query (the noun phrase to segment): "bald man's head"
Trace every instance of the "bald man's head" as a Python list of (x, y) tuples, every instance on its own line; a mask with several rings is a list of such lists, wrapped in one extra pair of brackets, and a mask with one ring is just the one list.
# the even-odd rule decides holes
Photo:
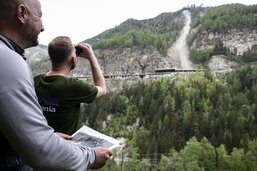
[(40, 32), (44, 31), (43, 25), (41, 19), (42, 15), (41, 6), (39, 0), (0, 0), (0, 34), (4, 35), (8, 37), (24, 48), (27, 48), (32, 46), (36, 46), (38, 43), (37, 39)]

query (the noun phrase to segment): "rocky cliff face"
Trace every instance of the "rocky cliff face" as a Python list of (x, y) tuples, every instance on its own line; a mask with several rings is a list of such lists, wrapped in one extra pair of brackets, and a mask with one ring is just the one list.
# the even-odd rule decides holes
[(103, 68), (104, 73), (109, 74), (128, 74), (139, 73), (154, 72), (155, 67), (163, 67), (163, 61), (164, 63), (163, 57), (156, 49), (151, 46), (146, 46), (144, 47), (138, 47), (128, 48), (116, 49), (96, 50), (95, 53), (97, 55), (100, 64)]
[(233, 29), (226, 33), (222, 33), (224, 34), (218, 33), (212, 33), (202, 32), (198, 38), (197, 36), (190, 48), (203, 49), (213, 48), (214, 46), (214, 42), (218, 41), (216, 40), (221, 40), (223, 43), (225, 47), (229, 48), (231, 52), (235, 53), (237, 55), (242, 55), (244, 51), (247, 51), (247, 49), (252, 47), (253, 45), (257, 45), (257, 30), (247, 29), (240, 30), (238, 29)]
[[(206, 49), (214, 48), (215, 42), (220, 41), (223, 43), (224, 47), (228, 48), (230, 52), (234, 54), (239, 57), (246, 51), (251, 48), (255, 45), (257, 45), (257, 30), (251, 29), (243, 29), (241, 30), (237, 29), (233, 29), (226, 33), (212, 33), (204, 32), (200, 33), (198, 37), (196, 37), (192, 44), (190, 48), (193, 49), (208, 50)], [(213, 56), (207, 65), (211, 70), (216, 71), (228, 71), (235, 67), (242, 65), (236, 60), (233, 60), (223, 55), (216, 55), (218, 56)]]
[[(106, 49), (100, 50), (98, 49), (94, 51), (100, 65), (105, 75), (118, 74), (133, 74), (154, 72), (155, 68), (163, 68), (165, 65), (166, 58), (161, 55), (156, 49), (150, 46), (145, 47), (122, 48), (112, 49)], [(42, 49), (38, 47), (34, 47), (36, 48), (31, 48), (26, 50), (27, 61), (32, 68), (33, 72), (37, 73), (44, 73), (50, 68), (45, 66), (45, 69), (37, 65), (41, 62), (46, 65), (50, 66), (46, 49)], [(72, 76), (80, 77), (88, 75), (91, 75), (91, 71), (90, 66), (87, 60), (78, 57), (78, 62), (77, 66), (75, 70), (71, 72)]]

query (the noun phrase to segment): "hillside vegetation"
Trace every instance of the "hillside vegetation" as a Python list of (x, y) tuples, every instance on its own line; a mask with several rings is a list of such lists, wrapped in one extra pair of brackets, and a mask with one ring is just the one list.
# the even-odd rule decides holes
[[(121, 24), (94, 37), (85, 41), (90, 43), (95, 51), (95, 53), (102, 68), (105, 74), (122, 73), (131, 73), (152, 72), (157, 67), (162, 67), (165, 62), (165, 58), (163, 58), (167, 52), (167, 50), (171, 44), (175, 41), (181, 30), (184, 24), (183, 21), (183, 15), (181, 15), (182, 10), (174, 13), (163, 13), (152, 19), (141, 20), (129, 19)], [(75, 76), (85, 75), (85, 73), (90, 73), (89, 64), (86, 70), (84, 66), (81, 72), (81, 65), (86, 63), (80, 62), (77, 71), (73, 72)], [(37, 64), (33, 64), (33, 61), (31, 61), (32, 70), (36, 73), (39, 73), (36, 68), (42, 68)], [(43, 55), (42, 58), (47, 59)]]
[(253, 62), (257, 60), (257, 54), (256, 50), (257, 40), (256, 36), (257, 20), (257, 5), (248, 6), (240, 4), (231, 4), (208, 9), (206, 14), (202, 16), (195, 19), (192, 24), (191, 29), (191, 34), (188, 38), (188, 43), (191, 47), (190, 56), (193, 62), (198, 63), (203, 63), (209, 61), (212, 56), (217, 55), (225, 55), (228, 59), (232, 60), (236, 60), (244, 63)]
[[(149, 161), (152, 167), (155, 163), (163, 164), (164, 157), (175, 165), (168, 164), (175, 170), (190, 170), (193, 168), (201, 170), (234, 170), (240, 162), (240, 171), (247, 171), (253, 167), (256, 168), (257, 160), (257, 104), (257, 68), (247, 67), (246, 68), (234, 71), (222, 78), (216, 76), (208, 72), (201, 74), (191, 74), (183, 78), (179, 77), (172, 81), (167, 77), (148, 83), (139, 83), (133, 87), (129, 87), (118, 93), (112, 93), (85, 107), (83, 111), (83, 121), (87, 121), (88, 125), (116, 138), (121, 137), (126, 138), (125, 155), (128, 157), (136, 157), (135, 159), (141, 161), (145, 159)], [(137, 165), (130, 163), (129, 166), (137, 169)], [(233, 159), (236, 155), (240, 161)], [(162, 169), (168, 167), (167, 165), (162, 165)], [(227, 159), (222, 158), (223, 155), (227, 155)]]
[(232, 29), (242, 29), (246, 28), (251, 29), (256, 29), (257, 25), (257, 5), (248, 6), (240, 4), (232, 4), (228, 5), (224, 5), (214, 8), (209, 9), (203, 17), (200, 17), (195, 20), (192, 24), (192, 29), (199, 26), (201, 31), (203, 31), (225, 33), (231, 30)]
[(141, 21), (133, 19), (129, 19), (118, 26), (112, 29), (108, 30), (101, 34), (93, 38), (88, 40), (88, 41), (92, 43), (94, 49), (104, 49), (108, 48), (112, 49), (119, 48), (130, 48), (136, 46), (142, 46), (142, 47), (151, 45), (157, 49), (162, 55), (165, 55), (168, 47), (175, 41), (177, 36), (179, 35), (180, 31), (184, 25), (182, 16), (180, 11), (173, 13), (163, 13), (156, 17), (151, 19), (141, 20)]
[[(155, 68), (171, 67), (172, 61), (167, 58), (167, 51), (175, 41), (184, 25), (184, 17), (182, 14), (183, 10), (189, 10), (192, 19), (191, 30), (187, 40), (190, 50), (190, 59), (197, 65), (201, 67), (208, 67), (210, 61), (213, 56), (222, 55), (228, 60), (235, 61), (240, 65), (251, 62), (255, 62), (257, 59), (256, 44), (257, 46), (257, 5), (248, 6), (240, 4), (231, 4), (211, 8), (191, 6), (180, 10), (176, 12), (166, 13), (161, 14), (156, 17), (150, 19), (142, 20), (129, 19), (121, 24), (85, 41), (91, 43), (99, 60), (101, 66), (106, 74), (113, 74), (121, 73), (125, 74), (132, 73), (153, 72)], [(72, 75), (77, 76), (82, 76), (90, 72), (89, 64), (86, 68), (81, 66), (86, 64), (82, 62)], [(39, 66), (38, 59), (35, 65), (31, 59), (32, 70), (36, 73), (42, 73), (46, 72), (45, 66)], [(41, 54), (31, 53), (28, 58), (42, 58), (46, 60), (48, 56)], [(43, 69), (38, 70), (39, 67)]]

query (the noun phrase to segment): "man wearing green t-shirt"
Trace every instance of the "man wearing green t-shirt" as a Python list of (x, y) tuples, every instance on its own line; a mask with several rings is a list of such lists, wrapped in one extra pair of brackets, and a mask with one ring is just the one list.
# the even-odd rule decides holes
[(94, 85), (78, 79), (72, 78), (68, 78), (67, 76), (71, 70), (75, 68), (77, 61), (77, 57), (76, 50), (69, 37), (59, 36), (54, 39), (49, 43), (48, 47), (48, 51), (52, 65), (51, 70), (47, 74), (43, 75), (39, 75), (34, 77), (35, 87), (36, 93), (44, 114), (48, 121), (48, 124), (53, 127), (56, 132), (64, 133), (70, 135), (74, 133), (78, 128), (79, 115), (80, 111), (80, 103), (91, 103), (94, 99), (106, 95), (106, 85), (105, 80), (96, 58), (92, 49), (90, 45), (86, 43), (80, 43), (75, 47), (80, 49), (80, 53), (79, 56), (88, 60), (90, 64), (92, 72), (93, 77)]

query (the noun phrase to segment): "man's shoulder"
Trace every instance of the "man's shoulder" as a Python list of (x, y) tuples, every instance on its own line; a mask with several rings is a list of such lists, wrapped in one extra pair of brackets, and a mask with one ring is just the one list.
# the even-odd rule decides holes
[[(7, 46), (0, 43), (0, 61), (1, 65), (0, 70), (0, 75), (4, 75), (0, 78), (4, 78), (3, 79), (7, 77), (11, 78), (11, 77), (16, 80), (19, 80), (23, 82), (24, 80), (31, 79), (31, 74), (30, 69), (27, 64), (25, 60), (19, 54), (7, 47)], [(18, 74), (20, 76), (17, 76), (17, 72)]]
[(64, 78), (67, 80), (65, 81), (76, 84), (82, 84), (80, 83), (85, 84), (87, 83), (87, 82), (77, 78), (69, 77)]
[(85, 89), (89, 89), (87, 90), (92, 89), (96, 89), (96, 87), (92, 84), (88, 82), (85, 80), (80, 79), (76, 78), (68, 77), (67, 76), (65, 84), (73, 88), (77, 88), (78, 90)]

